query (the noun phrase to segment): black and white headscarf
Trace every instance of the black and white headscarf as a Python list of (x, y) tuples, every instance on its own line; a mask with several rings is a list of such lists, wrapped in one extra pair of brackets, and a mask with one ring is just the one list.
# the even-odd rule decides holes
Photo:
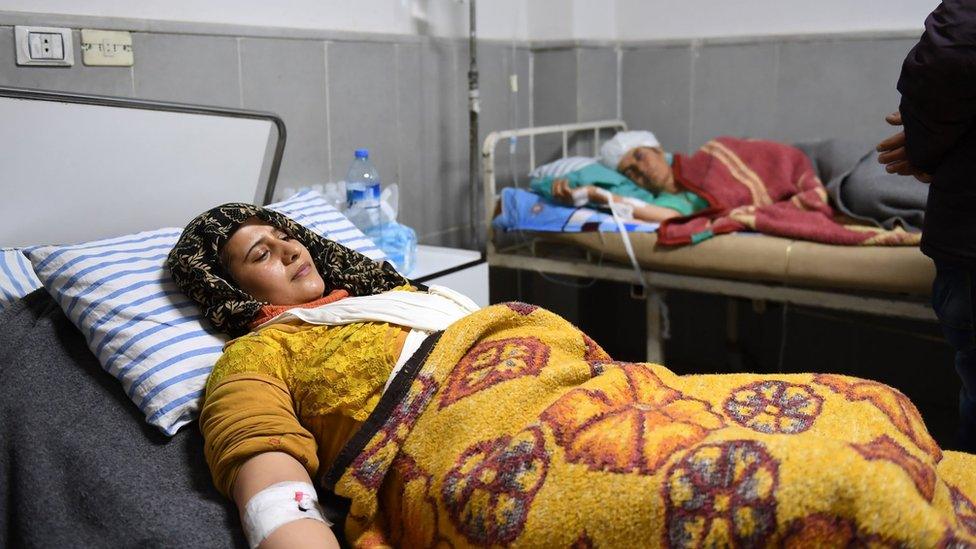
[(244, 203), (228, 203), (212, 209), (198, 216), (187, 225), (167, 260), (167, 266), (179, 288), (198, 304), (207, 318), (220, 330), (230, 335), (243, 333), (264, 304), (239, 288), (221, 264), (220, 251), (237, 228), (251, 217), (256, 217), (284, 231), (304, 245), (308, 250), (325, 283), (326, 292), (336, 289), (344, 289), (354, 296), (371, 295), (410, 283), (388, 263), (378, 264), (361, 254), (320, 236), (285, 216), (272, 210)]

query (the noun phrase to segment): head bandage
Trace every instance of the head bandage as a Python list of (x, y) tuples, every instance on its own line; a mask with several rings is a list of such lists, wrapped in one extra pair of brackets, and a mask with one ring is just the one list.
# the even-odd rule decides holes
[(320, 521), (331, 527), (330, 522), (325, 518), (322, 507), (318, 502), (315, 489), (311, 484), (304, 482), (293, 482), (289, 481), (274, 484), (257, 493), (246, 504), (242, 519), (245, 533), (251, 549), (255, 549), (280, 526), (300, 519), (310, 519)]
[(610, 168), (616, 170), (622, 157), (630, 150), (637, 147), (660, 147), (660, 143), (652, 132), (646, 131), (625, 131), (617, 133), (614, 137), (603, 144), (600, 153), (600, 162)]

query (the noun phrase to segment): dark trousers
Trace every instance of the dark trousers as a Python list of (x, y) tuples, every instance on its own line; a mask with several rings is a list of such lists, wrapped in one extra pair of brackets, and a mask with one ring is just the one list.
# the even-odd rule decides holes
[(960, 425), (958, 436), (959, 449), (970, 452), (976, 452), (976, 331), (974, 331), (974, 312), (976, 302), (976, 270), (936, 261), (937, 274), (933, 286), (932, 304), (948, 343), (956, 350), (955, 367), (962, 384), (959, 401)]

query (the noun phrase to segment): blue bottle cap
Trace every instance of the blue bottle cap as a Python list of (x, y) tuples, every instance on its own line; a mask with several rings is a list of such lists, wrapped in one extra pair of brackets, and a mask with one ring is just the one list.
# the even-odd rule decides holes
[(355, 158), (360, 159), (368, 159), (369, 155), (369, 153), (368, 149), (363, 148), (361, 149), (356, 149), (355, 152)]

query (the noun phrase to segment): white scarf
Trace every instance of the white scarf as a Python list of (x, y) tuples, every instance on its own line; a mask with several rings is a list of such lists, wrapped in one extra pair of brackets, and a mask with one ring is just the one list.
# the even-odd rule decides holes
[(383, 322), (411, 328), (397, 361), (386, 383), (385, 391), (393, 378), (431, 332), (443, 330), (456, 321), (480, 309), (478, 305), (464, 295), (443, 286), (431, 285), (427, 293), (394, 290), (375, 295), (351, 297), (312, 308), (300, 308), (290, 309), (261, 324), (257, 330), (272, 324), (298, 320), (315, 325), (342, 325), (360, 322)]

